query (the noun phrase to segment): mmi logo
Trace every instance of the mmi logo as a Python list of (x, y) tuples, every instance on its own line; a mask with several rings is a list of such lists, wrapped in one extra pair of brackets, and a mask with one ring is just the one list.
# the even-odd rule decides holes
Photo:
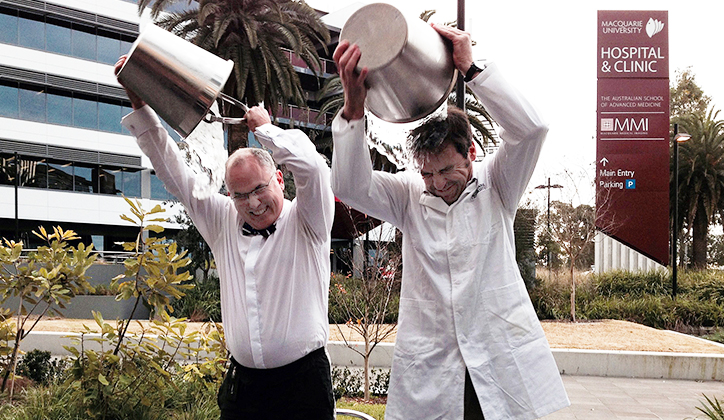
[(631, 118), (607, 118), (601, 119), (601, 131), (616, 131), (621, 132), (642, 131), (646, 132), (649, 128), (649, 118), (644, 117), (639, 119)]

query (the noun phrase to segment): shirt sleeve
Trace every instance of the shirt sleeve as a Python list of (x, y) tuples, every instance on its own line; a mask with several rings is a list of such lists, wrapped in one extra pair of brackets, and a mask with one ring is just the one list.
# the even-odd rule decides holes
[(490, 63), (479, 75), (468, 84), (490, 115), (502, 129), (499, 134), (503, 142), (492, 158), (487, 171), (491, 186), (497, 191), (507, 211), (514, 213), (532, 175), (549, 128), (531, 104), (512, 86), (504, 78), (494, 63)]
[(296, 188), (296, 204), (303, 225), (318, 239), (322, 240), (330, 236), (334, 217), (334, 198), (330, 185), (330, 171), (325, 160), (317, 151), (313, 143), (302, 131), (294, 129), (285, 130), (271, 124), (266, 124), (257, 128), (254, 134), (262, 145), (270, 149), (276, 163), (285, 165), (293, 175)]
[(408, 198), (408, 187), (405, 177), (380, 171), (374, 171), (372, 166), (369, 149), (365, 137), (363, 119), (348, 121), (338, 114), (333, 121), (332, 127), (334, 146), (332, 164), (332, 189), (336, 196), (346, 204), (357, 210), (368, 214), (373, 217), (385, 220), (400, 228), (403, 226), (404, 212)]
[(192, 193), (196, 180), (195, 176), (183, 159), (177, 145), (170, 137), (153, 110), (147, 105), (122, 118), (122, 123), (135, 137), (140, 148), (152, 163), (157, 176), (164, 184), (169, 193), (175, 196), (185, 207), (195, 225), (206, 241), (213, 246), (214, 240), (221, 236), (216, 234), (222, 230), (223, 218), (222, 214), (225, 206), (230, 205), (230, 199), (219, 194), (200, 200), (194, 197)]

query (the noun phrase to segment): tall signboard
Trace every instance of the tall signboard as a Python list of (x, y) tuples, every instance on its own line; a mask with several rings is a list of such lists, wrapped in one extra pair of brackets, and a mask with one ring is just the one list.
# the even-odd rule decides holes
[(597, 203), (597, 228), (635, 250), (664, 265), (669, 262), (669, 76), (668, 47), (668, 11), (598, 11), (598, 58), (596, 199)]

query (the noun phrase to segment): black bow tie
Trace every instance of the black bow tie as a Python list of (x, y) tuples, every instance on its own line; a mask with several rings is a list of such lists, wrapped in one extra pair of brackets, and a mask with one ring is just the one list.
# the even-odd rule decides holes
[(266, 228), (258, 230), (254, 228), (245, 222), (242, 228), (242, 234), (245, 236), (249, 236), (260, 235), (264, 237), (264, 238), (268, 238), (271, 234), (275, 232), (276, 226), (274, 223)]

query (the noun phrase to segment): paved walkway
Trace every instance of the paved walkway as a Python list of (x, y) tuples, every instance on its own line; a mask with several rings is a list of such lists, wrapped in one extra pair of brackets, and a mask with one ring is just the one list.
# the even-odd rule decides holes
[(712, 399), (716, 397), (724, 405), (724, 382), (625, 378), (563, 375), (562, 378), (572, 406), (545, 417), (545, 420), (628, 420), (659, 419), (663, 420), (706, 419), (709, 418), (695, 408), (698, 406), (703, 407), (701, 401), (705, 401), (703, 394)]

